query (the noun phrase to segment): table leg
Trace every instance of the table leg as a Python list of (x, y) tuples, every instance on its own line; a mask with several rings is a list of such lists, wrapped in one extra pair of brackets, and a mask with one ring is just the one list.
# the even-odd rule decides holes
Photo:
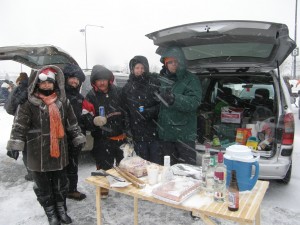
[(208, 216), (203, 214), (204, 213), (196, 212), (192, 212), (192, 215), (195, 216), (200, 217), (205, 224), (210, 225), (216, 225)]
[(97, 225), (101, 225), (101, 189), (100, 187), (96, 187), (96, 207)]
[(136, 197), (134, 197), (134, 225), (138, 225), (138, 198)]
[(259, 205), (259, 207), (256, 214), (255, 219), (255, 225), (260, 225), (261, 223), (261, 208)]

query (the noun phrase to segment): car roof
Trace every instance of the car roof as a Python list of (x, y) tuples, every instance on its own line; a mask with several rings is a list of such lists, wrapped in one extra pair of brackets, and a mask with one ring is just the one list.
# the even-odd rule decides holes
[(38, 69), (44, 66), (49, 65), (55, 65), (63, 68), (66, 63), (69, 63), (77, 65), (79, 64), (65, 51), (58, 47), (51, 45), (21, 45), (19, 46), (14, 46), (0, 47), (0, 60), (10, 60), (21, 63), (33, 69)]
[(165, 29), (145, 35), (152, 40), (155, 45), (159, 46), (156, 53), (162, 55), (167, 47), (176, 46), (181, 48), (185, 56), (188, 69), (194, 72), (213, 69), (221, 70), (238, 69), (257, 71), (267, 71), (279, 67), (296, 46), (296, 44), (289, 36), (288, 27), (284, 24), (258, 21), (233, 20), (215, 21), (201, 22), (182, 25)]

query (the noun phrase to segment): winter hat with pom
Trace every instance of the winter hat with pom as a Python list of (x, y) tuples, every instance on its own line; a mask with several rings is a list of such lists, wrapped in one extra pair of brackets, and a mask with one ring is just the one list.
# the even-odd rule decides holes
[(51, 68), (47, 68), (43, 70), (42, 70), (38, 76), (39, 80), (39, 82), (48, 81), (54, 83), (55, 83), (55, 76), (57, 72), (55, 69)]

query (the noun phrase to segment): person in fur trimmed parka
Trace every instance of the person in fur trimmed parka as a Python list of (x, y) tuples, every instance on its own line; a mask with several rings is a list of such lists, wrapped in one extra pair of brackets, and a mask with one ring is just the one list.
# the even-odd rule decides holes
[(32, 171), (35, 184), (34, 189), (37, 199), (44, 209), (50, 225), (60, 225), (61, 223), (71, 224), (72, 220), (67, 214), (65, 208), (65, 201), (68, 190), (68, 180), (64, 169), (68, 164), (68, 158), (67, 135), (72, 138), (74, 146), (84, 145), (86, 141), (85, 136), (82, 134), (75, 115), (71, 106), (65, 95), (64, 76), (60, 68), (53, 66), (46, 66), (39, 70), (36, 76), (29, 85), (28, 92), (28, 100), (23, 104), (18, 107), (12, 128), (10, 139), (7, 144), (7, 150), (14, 154), (24, 149), (25, 142), (27, 141), (28, 150), (27, 155), (27, 163), (28, 169)]

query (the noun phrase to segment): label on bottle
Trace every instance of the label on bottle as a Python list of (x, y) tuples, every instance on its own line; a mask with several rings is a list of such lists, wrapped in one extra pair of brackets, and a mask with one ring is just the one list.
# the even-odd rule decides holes
[(223, 181), (224, 179), (224, 172), (219, 172), (215, 171), (214, 175), (216, 180), (217, 178), (218, 180)]
[(228, 195), (228, 208), (233, 209), (238, 209), (239, 207), (239, 193), (237, 192), (229, 192)]
[(224, 202), (225, 200), (225, 196), (224, 192), (220, 191), (215, 191), (214, 194), (214, 200), (218, 202)]
[(144, 112), (144, 106), (139, 106), (139, 112)]

